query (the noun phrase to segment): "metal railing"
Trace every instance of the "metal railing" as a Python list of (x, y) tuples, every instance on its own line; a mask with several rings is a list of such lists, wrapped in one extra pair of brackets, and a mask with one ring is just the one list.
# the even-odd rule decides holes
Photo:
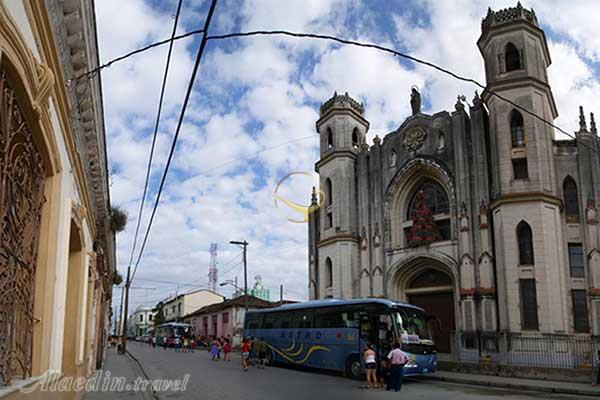
[(466, 333), (455, 333), (455, 342), (459, 361), (466, 363), (486, 363), (511, 366), (546, 368), (581, 369), (594, 367), (594, 356), (600, 348), (600, 336), (590, 336), (547, 334), (536, 334), (493, 332), (480, 332)]

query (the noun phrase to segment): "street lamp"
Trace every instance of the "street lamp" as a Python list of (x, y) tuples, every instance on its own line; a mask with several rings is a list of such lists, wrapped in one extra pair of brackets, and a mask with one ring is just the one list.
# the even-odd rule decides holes
[(230, 241), (229, 243), (233, 245), (237, 245), (243, 248), (243, 254), (244, 276), (244, 304), (245, 312), (249, 311), (248, 310), (248, 295), (247, 272), (247, 247), (249, 243), (248, 242), (244, 240), (245, 241)]
[(224, 281), (219, 284), (222, 287), (226, 285), (229, 285), (235, 288), (237, 290), (235, 291), (243, 292), (243, 289), (236, 285), (233, 281), (229, 280)]

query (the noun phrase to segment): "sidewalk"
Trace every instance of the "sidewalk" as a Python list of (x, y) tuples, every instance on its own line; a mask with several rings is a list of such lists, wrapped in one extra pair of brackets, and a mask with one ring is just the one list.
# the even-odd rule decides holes
[(145, 378), (143, 373), (140, 367), (134, 359), (129, 355), (118, 355), (116, 349), (108, 348), (106, 359), (103, 369), (104, 373), (110, 372), (110, 377), (124, 377), (126, 380), (124, 391), (90, 392), (86, 393), (83, 398), (85, 400), (126, 400), (155, 400), (156, 398), (150, 390), (145, 392), (133, 390), (133, 383), (139, 377)]
[(416, 377), (414, 378), (423, 381), (431, 380), (473, 385), (504, 388), (542, 392), (579, 395), (594, 396), (600, 396), (600, 387), (592, 387), (590, 382), (589, 384), (568, 382), (528, 379), (472, 374), (444, 371), (439, 371), (430, 375)]

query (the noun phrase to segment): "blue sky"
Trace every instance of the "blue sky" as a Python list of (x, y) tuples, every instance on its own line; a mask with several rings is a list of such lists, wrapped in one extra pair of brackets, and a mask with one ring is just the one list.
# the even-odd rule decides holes
[[(320, 103), (328, 99), (334, 91), (347, 92), (366, 105), (366, 117), (371, 123), (367, 141), (395, 129), (409, 114), (409, 88), (415, 84), (421, 88), (426, 113), (453, 109), (459, 93), (471, 100), (476, 88), (429, 69), (377, 51), (312, 40), (277, 37), (258, 37), (208, 42), (155, 223), (134, 286), (149, 288), (132, 292), (133, 307), (144, 303), (150, 305), (171, 294), (206, 286), (211, 241), (219, 244), (220, 281), (242, 275), (240, 249), (228, 244), (229, 240), (248, 240), (249, 280), (259, 274), (275, 298), (282, 283), (287, 298), (305, 299), (307, 295), (307, 226), (288, 222), (274, 207), (273, 192), (279, 179), (293, 171), (313, 171), (318, 154), (318, 138), (314, 127)], [(325, 34), (381, 44), (423, 58), (484, 82), (483, 61), (476, 46), (481, 21), (490, 5), (495, 10), (516, 4), (511, 1), (424, 0), (420, 1), (347, 0), (259, 0), (247, 1), (219, 0), (210, 32), (214, 34), (261, 29), (276, 29)], [(124, 208), (131, 216), (127, 229), (118, 236), (119, 271), (125, 272), (131, 248), (167, 50), (166, 45), (105, 69), (102, 74), (111, 180), (111, 202)], [(524, 7), (533, 7), (547, 35), (553, 63), (548, 72), (560, 115), (556, 123), (567, 131), (576, 131), (578, 106), (594, 112), (600, 87), (600, 36), (595, 34), (600, 4), (573, 0), (523, 1)], [(177, 1), (105, 0), (96, 2), (101, 62), (170, 35)], [(146, 225), (199, 43), (199, 36), (175, 43), (148, 202), (142, 227)], [(179, 33), (202, 27), (209, 1), (184, 0)], [(297, 203), (307, 203), (314, 179), (295, 179), (281, 189)]]

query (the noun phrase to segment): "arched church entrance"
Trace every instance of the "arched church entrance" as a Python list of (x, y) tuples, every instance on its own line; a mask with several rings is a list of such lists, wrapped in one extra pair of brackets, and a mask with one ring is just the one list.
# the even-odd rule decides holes
[(439, 353), (451, 353), (451, 333), (456, 329), (455, 318), (454, 280), (445, 265), (435, 260), (425, 259), (419, 259), (418, 261), (399, 268), (395, 281), (398, 298), (409, 303), (420, 307), (438, 320), (440, 324), (432, 324), (433, 336)]

